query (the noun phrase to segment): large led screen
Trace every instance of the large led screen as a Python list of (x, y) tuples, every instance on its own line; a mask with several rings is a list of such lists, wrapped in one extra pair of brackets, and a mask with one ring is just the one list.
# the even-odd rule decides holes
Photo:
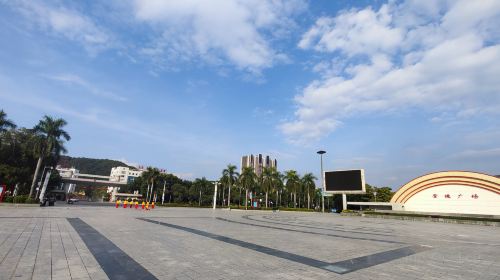
[(365, 193), (365, 188), (364, 171), (362, 168), (357, 170), (330, 171), (327, 171), (324, 173), (325, 187), (326, 192), (335, 193)]

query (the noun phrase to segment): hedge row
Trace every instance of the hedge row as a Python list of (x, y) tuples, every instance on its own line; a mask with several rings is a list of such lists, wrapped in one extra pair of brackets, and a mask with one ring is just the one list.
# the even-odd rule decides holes
[(8, 203), (27, 204), (33, 204), (38, 203), (35, 199), (27, 197), (29, 196), (27, 195), (21, 195), (17, 196), (9, 196), (5, 197), (3, 202)]
[[(211, 208), (214, 206), (210, 205), (204, 205), (200, 206), (196, 204), (176, 203), (167, 203), (163, 204), (157, 203), (156, 206), (165, 207), (184, 207), (205, 208)], [(266, 210), (293, 211), (310, 212), (314, 212), (314, 210), (313, 209), (301, 208), (272, 208), (268, 207), (268, 208), (264, 207), (256, 208), (248, 207), (247, 211), (248, 210)], [(230, 208), (233, 209), (245, 209), (245, 207), (243, 206), (232, 205)], [(222, 207), (218, 204), (217, 208), (228, 208), (226, 207)]]

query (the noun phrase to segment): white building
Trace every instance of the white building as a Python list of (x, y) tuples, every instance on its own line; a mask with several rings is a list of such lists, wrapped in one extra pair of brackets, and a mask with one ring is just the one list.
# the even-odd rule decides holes
[(74, 178), (78, 177), (79, 171), (79, 170), (73, 167), (69, 168), (64, 168), (60, 166), (57, 166), (56, 169), (59, 173), (60, 176), (64, 178)]
[(111, 169), (110, 176), (110, 181), (127, 183), (132, 182), (136, 179), (134, 178), (140, 177), (144, 171), (145, 170), (138, 170), (127, 167), (119, 166), (121, 167), (114, 167)]
[[(64, 178), (78, 178), (79, 174), (80, 174), (79, 170), (73, 167), (69, 168), (64, 168), (60, 166), (57, 166), (56, 169), (61, 177)], [(67, 193), (75, 192), (76, 184), (69, 183), (65, 183), (56, 190), (64, 190), (66, 194)]]

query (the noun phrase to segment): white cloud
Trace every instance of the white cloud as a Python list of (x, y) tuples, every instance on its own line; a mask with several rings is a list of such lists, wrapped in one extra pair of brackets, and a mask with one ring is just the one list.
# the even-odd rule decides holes
[(402, 30), (398, 28), (391, 26), (392, 16), (389, 12), (389, 7), (385, 5), (378, 11), (373, 11), (371, 7), (359, 11), (355, 10), (351, 10), (340, 14), (335, 18), (327, 17), (322, 17), (317, 20), (315, 25), (307, 32), (303, 35), (302, 39), (299, 43), (299, 47), (304, 49), (313, 48), (314, 50), (327, 52), (340, 51), (348, 55), (354, 55), (364, 53), (375, 53), (379, 51), (387, 51), (396, 49), (402, 39)]
[(184, 61), (200, 61), (211, 64), (218, 65), (228, 64), (249, 72), (258, 73), (263, 69), (270, 67), (276, 63), (285, 59), (285, 55), (271, 47), (270, 40), (282, 36), (293, 27), (293, 22), (289, 18), (304, 9), (305, 4), (301, 1), (286, 2), (282, 1), (241, 1), (237, 0), (205, 1), (184, 0), (172, 1), (146, 1), (136, 0), (135, 5), (135, 15), (138, 20), (148, 23), (160, 34), (149, 47), (142, 48), (142, 54), (153, 58), (166, 64), (179, 60)]
[[(323, 73), (321, 78), (310, 83), (294, 100), (298, 106), (293, 119), (280, 125), (282, 132), (295, 142), (315, 141), (333, 131), (338, 123), (356, 115), (379, 113), (412, 109), (461, 118), (500, 112), (500, 78), (500, 49), (498, 31), (492, 26), (500, 26), (500, 1), (453, 1), (430, 5), (424, 9), (414, 9), (415, 2), (383, 5), (377, 12), (371, 8), (343, 11), (333, 18), (321, 17), (310, 30), (304, 34), (299, 47), (327, 53), (322, 61), (314, 69)], [(327, 67), (332, 59), (328, 53), (335, 55), (337, 61), (334, 71)], [(456, 23), (457, 17), (462, 22)], [(339, 72), (339, 65), (343, 66)]]
[(114, 43), (112, 37), (108, 31), (98, 25), (90, 18), (84, 15), (77, 10), (65, 8), (60, 5), (52, 5), (38, 1), (24, 1), (10, 1), (6, 3), (21, 13), (29, 22), (33, 23), (39, 28), (43, 30), (59, 36), (63, 36), (70, 40), (77, 42), (83, 45), (86, 50), (93, 55), (100, 51), (111, 47)]

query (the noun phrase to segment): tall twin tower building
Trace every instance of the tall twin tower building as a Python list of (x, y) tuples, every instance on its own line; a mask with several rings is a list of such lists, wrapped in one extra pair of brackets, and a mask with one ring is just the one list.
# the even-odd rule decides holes
[(272, 167), (277, 168), (277, 161), (276, 159), (272, 159), (268, 156), (265, 156), (265, 157), (261, 154), (255, 155), (255, 156), (251, 154), (251, 155), (242, 156), (241, 161), (241, 169), (242, 171), (244, 167), (251, 167), (253, 168), (256, 175), (260, 176), (264, 167)]

